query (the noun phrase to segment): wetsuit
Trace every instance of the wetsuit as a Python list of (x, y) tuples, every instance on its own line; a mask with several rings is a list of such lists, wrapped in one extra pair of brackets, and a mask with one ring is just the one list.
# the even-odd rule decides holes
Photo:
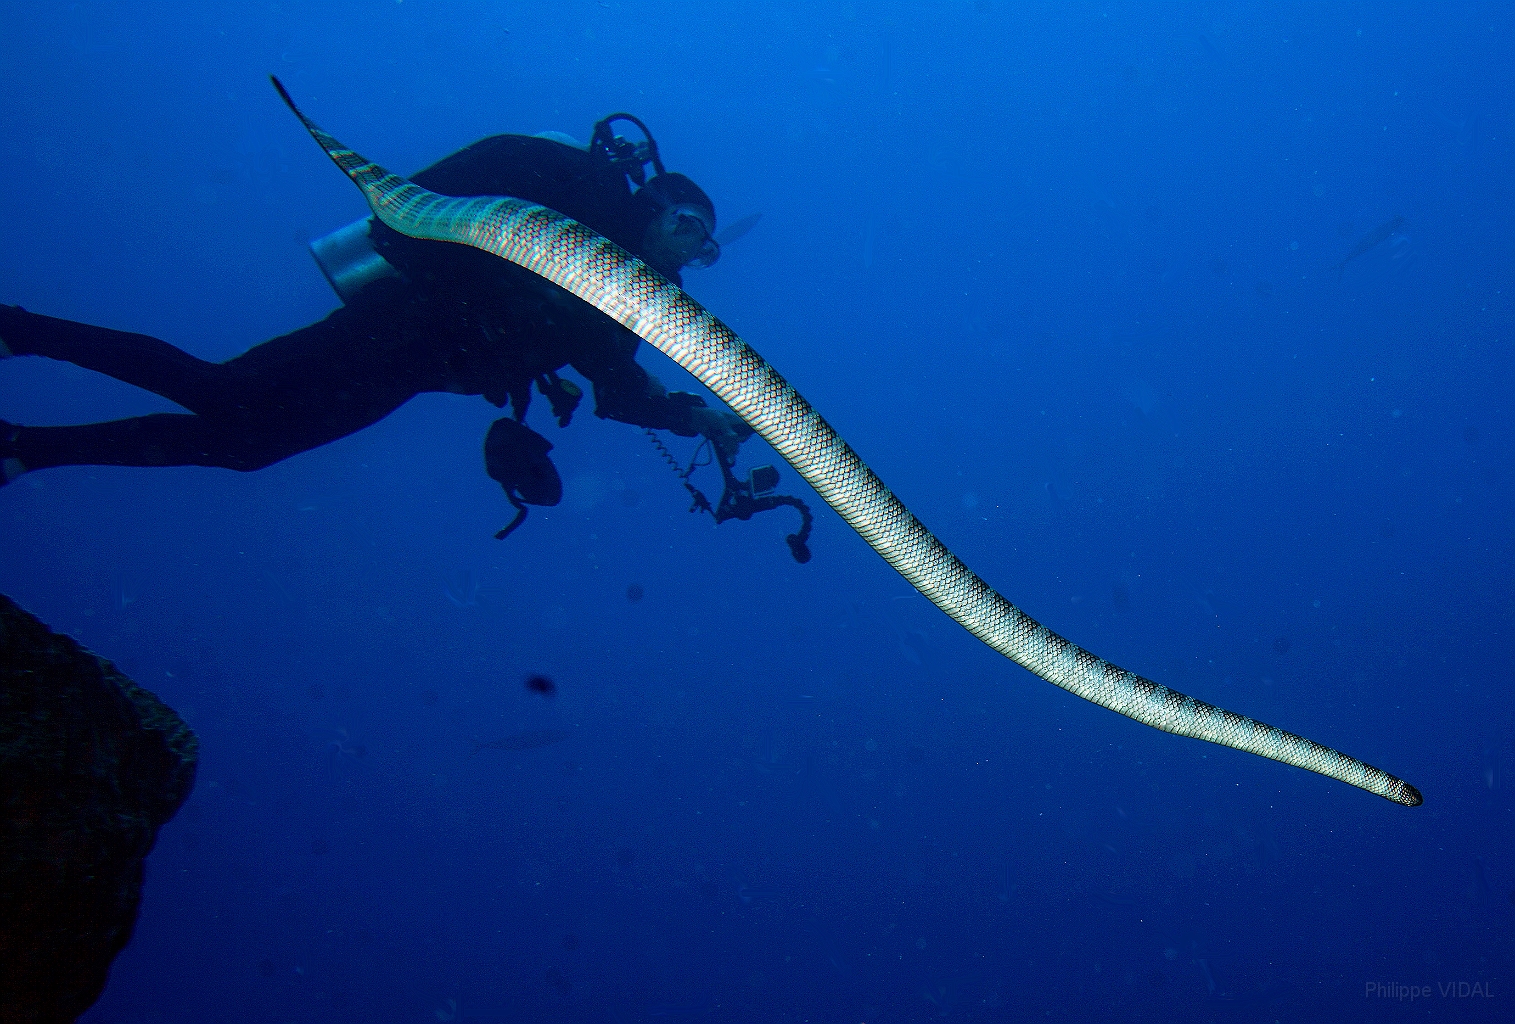
[[(500, 407), (510, 401), (516, 421), (524, 418), (533, 383), (562, 392), (554, 372), (569, 365), (593, 384), (596, 415), (691, 436), (696, 433), (693, 407), (684, 395), (670, 399), (659, 382), (634, 361), (639, 339), (593, 308), (544, 280), (487, 253), (451, 243), (412, 240), (376, 224), (370, 234), (375, 247), (403, 276), (375, 281), (322, 321), (264, 343), (224, 363), (205, 362), (161, 340), (0, 307), (0, 341), (15, 355), (38, 355), (73, 363), (161, 395), (189, 410), (78, 426), (5, 428), (4, 455), (31, 470), (67, 465), (212, 466), (249, 472), (338, 439), (379, 421), (417, 394), (436, 391), (482, 396)], [(512, 195), (541, 203), (586, 223), (635, 253), (652, 213), (640, 207), (622, 172), (582, 150), (544, 138), (506, 135), (483, 140), (412, 176), (422, 186), (449, 195)], [(541, 458), (550, 445), (520, 425), (509, 432), (492, 432), (491, 476), (507, 442), (536, 437)], [(678, 281), (676, 267), (657, 268)]]

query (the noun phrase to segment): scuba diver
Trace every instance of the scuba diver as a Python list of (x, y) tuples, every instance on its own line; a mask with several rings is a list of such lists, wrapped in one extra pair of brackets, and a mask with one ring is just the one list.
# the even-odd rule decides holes
[[(699, 395), (669, 391), (634, 359), (640, 338), (551, 282), (489, 253), (452, 243), (410, 239), (369, 216), (311, 243), (313, 256), (344, 304), (323, 320), (254, 347), (224, 363), (208, 363), (154, 337), (47, 317), (12, 306), (0, 306), (0, 357), (33, 355), (66, 361), (156, 393), (189, 411), (70, 426), (28, 427), (0, 421), (0, 487), (26, 472), (67, 465), (204, 466), (253, 471), (344, 437), (383, 419), (418, 394), (435, 391), (480, 396), (512, 414), (493, 422), (484, 442), (485, 471), (500, 484), (517, 515), (496, 537), (504, 538), (524, 521), (528, 505), (555, 506), (562, 497), (562, 482), (549, 456), (553, 444), (524, 423), (534, 392), (547, 400), (560, 428), (567, 426), (584, 395), (558, 372), (569, 366), (594, 386), (594, 415), (644, 427), (669, 462), (673, 459), (652, 430), (705, 439), (687, 469), (674, 468), (695, 500), (691, 510), (709, 512), (720, 522), (787, 505), (801, 511), (802, 529), (786, 538), (796, 560), (807, 561), (811, 513), (798, 498), (773, 494), (778, 472), (759, 466), (743, 481), (733, 471), (738, 449), (754, 431), (730, 411), (709, 408)], [(713, 202), (692, 179), (664, 168), (655, 139), (639, 118), (619, 112), (596, 123), (588, 146), (560, 133), (493, 136), (474, 143), (410, 177), (419, 186), (449, 196), (508, 195), (540, 204), (582, 222), (637, 256), (678, 285), (685, 267), (710, 267), (720, 256)], [(714, 460), (723, 471), (723, 498), (713, 506), (688, 480), (695, 468)], [(643, 141), (632, 142), (611, 130), (621, 120), (637, 126)]]

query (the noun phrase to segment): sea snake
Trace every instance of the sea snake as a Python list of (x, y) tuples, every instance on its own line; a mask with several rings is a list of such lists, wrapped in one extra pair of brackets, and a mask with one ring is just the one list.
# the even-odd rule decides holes
[(694, 375), (763, 437), (861, 537), (922, 594), (987, 645), (1054, 685), (1154, 728), (1231, 747), (1329, 776), (1406, 806), (1420, 806), (1423, 797), (1414, 786), (1379, 769), (1313, 741), (1195, 699), (1109, 663), (1065, 639), (1020, 611), (962, 563), (898, 500), (840, 436), (781, 375), (720, 320), (646, 264), (586, 226), (542, 206), (511, 197), (453, 198), (427, 191), (350, 150), (305, 117), (276, 78), (278, 92), (332, 161), (359, 186), (376, 216), (393, 229), (413, 238), (457, 242), (488, 251), (546, 278), (624, 325)]

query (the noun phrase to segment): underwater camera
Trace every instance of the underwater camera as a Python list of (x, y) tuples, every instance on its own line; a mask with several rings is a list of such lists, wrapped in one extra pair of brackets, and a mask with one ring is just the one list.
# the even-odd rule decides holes
[(755, 467), (750, 471), (748, 480), (749, 494), (754, 498), (765, 496), (774, 492), (778, 484), (780, 475), (778, 470), (772, 464)]

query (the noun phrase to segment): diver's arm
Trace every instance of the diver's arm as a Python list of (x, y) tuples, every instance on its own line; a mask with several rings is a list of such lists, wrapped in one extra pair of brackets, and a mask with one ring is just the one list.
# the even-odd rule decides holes
[(654, 429), (666, 429), (678, 435), (688, 437), (703, 435), (716, 445), (727, 462), (734, 462), (740, 445), (753, 434), (753, 429), (731, 411), (709, 408), (700, 396), (682, 392), (669, 393), (661, 382), (633, 359), (640, 339), (619, 325), (611, 324), (595, 345), (586, 346), (572, 364), (576, 370), (590, 380), (594, 386), (597, 416)]
[(703, 407), (703, 401), (696, 405), (683, 396), (671, 397), (660, 381), (637, 363), (634, 357), (639, 338), (617, 325), (611, 325), (594, 343), (583, 346), (571, 363), (574, 369), (593, 384), (595, 399), (595, 412), (597, 416), (648, 428), (669, 430), (682, 436), (694, 436), (700, 432), (693, 410)]

